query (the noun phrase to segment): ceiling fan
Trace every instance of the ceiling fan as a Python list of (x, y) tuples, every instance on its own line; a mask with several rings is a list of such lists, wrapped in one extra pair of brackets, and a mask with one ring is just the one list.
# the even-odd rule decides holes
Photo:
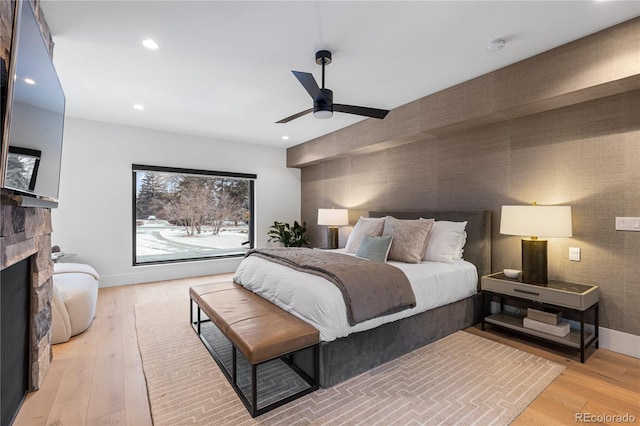
[(275, 123), (286, 123), (311, 112), (313, 112), (314, 117), (324, 119), (332, 117), (334, 111), (382, 119), (388, 114), (388, 110), (357, 106), (340, 104), (333, 104), (333, 91), (329, 89), (325, 88), (325, 66), (332, 62), (331, 52), (326, 50), (321, 50), (316, 53), (316, 63), (322, 66), (322, 88), (319, 87), (312, 74), (304, 72), (292, 71), (294, 75), (314, 100), (313, 108), (308, 109), (278, 121)]

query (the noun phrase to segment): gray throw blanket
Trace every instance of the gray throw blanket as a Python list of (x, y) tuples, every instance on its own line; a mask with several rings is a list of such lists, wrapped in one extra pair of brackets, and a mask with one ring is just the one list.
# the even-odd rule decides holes
[(415, 296), (408, 279), (401, 270), (389, 264), (372, 261), (342, 254), (304, 248), (268, 248), (250, 250), (245, 256), (254, 255), (291, 268), (300, 271), (320, 276), (335, 284), (340, 290), (343, 296), (347, 310), (348, 321), (352, 326), (369, 319), (398, 312), (416, 306)]

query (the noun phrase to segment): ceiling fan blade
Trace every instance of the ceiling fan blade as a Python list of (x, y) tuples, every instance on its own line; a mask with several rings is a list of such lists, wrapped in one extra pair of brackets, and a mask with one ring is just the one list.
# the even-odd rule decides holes
[(333, 108), (334, 112), (340, 112), (347, 113), (364, 116), (381, 119), (384, 119), (389, 112), (388, 110), (357, 106), (338, 104), (333, 103)]
[(286, 123), (300, 117), (313, 111), (313, 108), (311, 108), (293, 115), (276, 122), (276, 124), (279, 123)]
[(312, 74), (304, 72), (292, 71), (294, 75), (314, 100), (318, 94), (320, 89), (315, 79)]

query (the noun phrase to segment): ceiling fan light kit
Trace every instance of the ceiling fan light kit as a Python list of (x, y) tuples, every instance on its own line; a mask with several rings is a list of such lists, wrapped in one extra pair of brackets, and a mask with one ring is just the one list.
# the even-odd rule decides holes
[(314, 99), (314, 103), (313, 114), (315, 118), (326, 119), (332, 117), (333, 113), (333, 91), (329, 89), (323, 88), (319, 90), (318, 95)]
[(332, 117), (333, 116), (333, 112), (331, 110), (327, 110), (317, 109), (318, 110), (314, 110), (313, 115), (315, 118), (322, 119), (327, 119)]
[(333, 91), (329, 89), (325, 88), (325, 66), (332, 62), (331, 52), (326, 50), (321, 50), (315, 53), (316, 59), (316, 63), (322, 66), (322, 87), (319, 87), (315, 79), (312, 74), (298, 71), (292, 71), (293, 74), (307, 91), (314, 101), (313, 108), (303, 111), (278, 121), (277, 123), (286, 123), (307, 114), (312, 111), (314, 118), (326, 119), (332, 117), (334, 111), (375, 118), (382, 119), (387, 115), (389, 111), (380, 109), (365, 107), (340, 104), (333, 104)]

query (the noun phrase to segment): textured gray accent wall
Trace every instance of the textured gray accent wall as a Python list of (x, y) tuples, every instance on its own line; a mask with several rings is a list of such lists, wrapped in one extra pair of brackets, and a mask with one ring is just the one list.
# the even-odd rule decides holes
[[(399, 210), (420, 209), (443, 210), (491, 210), (493, 214), (493, 271), (508, 267), (520, 268), (520, 238), (499, 235), (500, 211), (501, 205), (531, 203), (572, 205), (573, 238), (549, 239), (549, 278), (601, 286), (601, 326), (640, 336), (640, 233), (615, 231), (614, 216), (640, 216), (640, 89), (629, 92), (550, 111), (465, 130), (451, 135), (435, 137), (373, 153), (347, 156), (302, 168), (302, 219), (308, 222), (313, 245), (324, 246), (326, 236), (325, 229), (316, 225), (317, 208), (349, 207), (351, 225), (370, 210)], [(582, 262), (571, 262), (568, 258), (568, 247), (581, 247)], [(341, 246), (345, 243), (349, 228), (341, 229)]]

